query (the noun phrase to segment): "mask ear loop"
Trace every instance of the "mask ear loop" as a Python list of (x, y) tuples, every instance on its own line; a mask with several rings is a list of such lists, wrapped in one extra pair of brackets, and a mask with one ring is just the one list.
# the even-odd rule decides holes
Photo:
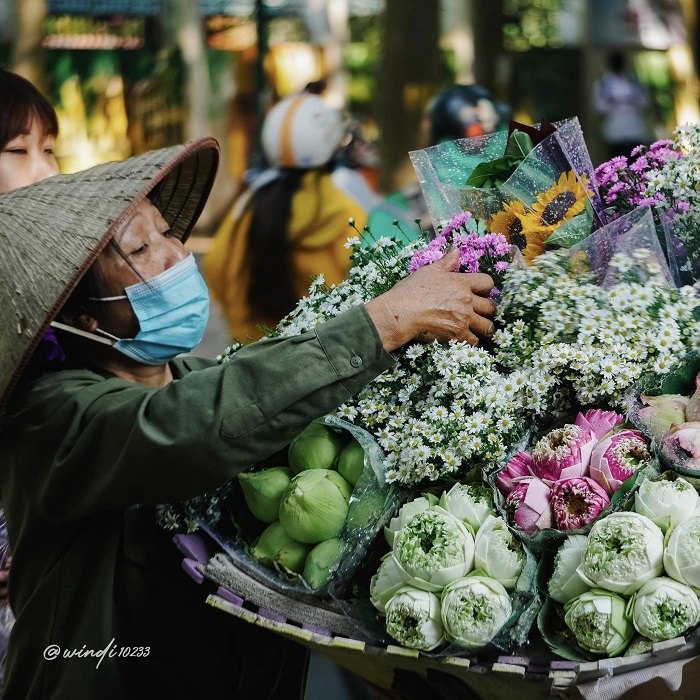
[[(104, 331), (97, 329), (96, 333), (91, 333), (57, 321), (53, 321), (49, 324), (55, 328), (95, 341), (105, 344), (112, 347), (118, 339), (111, 339), (115, 336), (110, 336)], [(97, 331), (108, 336), (109, 337), (103, 337), (97, 334)]]

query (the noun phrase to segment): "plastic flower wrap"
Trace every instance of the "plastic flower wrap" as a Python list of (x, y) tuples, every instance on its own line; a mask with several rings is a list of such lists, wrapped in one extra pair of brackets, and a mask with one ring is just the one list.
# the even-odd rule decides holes
[(678, 637), (696, 625), (700, 620), (700, 602), (695, 592), (689, 586), (667, 577), (662, 576), (646, 582), (634, 595), (629, 603), (628, 612), (637, 631), (653, 641), (662, 641)]
[[(227, 496), (218, 502), (219, 513), (212, 518), (202, 506), (196, 514), (195, 524), (214, 540), (236, 568), (271, 590), (294, 599), (309, 600), (309, 595), (321, 599), (330, 599), (337, 610), (356, 620), (358, 629), (367, 639), (385, 639), (385, 632), (372, 622), (359, 618), (353, 592), (355, 580), (400, 502), (397, 489), (385, 481), (383, 451), (366, 431), (328, 415), (322, 421), (325, 427), (341, 435), (344, 448), (356, 442), (364, 452), (362, 473), (352, 488), (337, 471), (330, 479), (328, 469), (304, 469), (290, 480), (291, 469), (282, 465), (287, 454), (277, 453), (248, 473), (251, 479), (243, 479), (249, 487), (247, 495), (237, 478), (228, 487)], [(278, 495), (283, 482), (294, 488), (284, 509), (288, 514), (268, 525), (257, 516), (270, 516), (277, 498), (279, 516), (284, 495)], [(409, 578), (408, 574), (393, 572), (400, 579), (391, 594)], [(316, 481), (315, 488), (302, 486), (307, 480)], [(315, 494), (320, 482), (323, 495)], [(384, 593), (381, 600), (389, 600)]]
[(497, 318), (502, 325), (494, 337), (496, 359), (505, 367), (519, 371), (526, 370), (533, 413), (537, 414), (544, 404), (552, 411), (565, 411), (577, 406), (603, 405), (613, 408), (625, 407), (626, 394), (645, 373), (665, 374), (671, 370), (678, 358), (700, 343), (700, 324), (693, 315), (698, 301), (691, 287), (675, 288), (655, 232), (652, 214), (648, 209), (635, 211), (594, 232), (588, 239), (566, 251), (550, 251), (540, 256), (526, 269), (514, 266), (509, 269), (499, 305)]
[(657, 216), (676, 281), (680, 284), (691, 284), (697, 279), (700, 272), (700, 247), (698, 247), (696, 231), (700, 220), (700, 197), (698, 193), (700, 184), (696, 166), (700, 150), (700, 127), (696, 124), (682, 124), (676, 128), (672, 140), (660, 140), (648, 146), (637, 146), (628, 157), (616, 157), (596, 168), (595, 177), (608, 218), (617, 217), (638, 207), (654, 205), (658, 212)]
[(577, 642), (582, 648), (593, 653), (612, 657), (620, 655), (628, 645), (634, 633), (634, 626), (626, 614), (627, 601), (620, 596), (607, 590), (593, 589), (582, 594), (567, 603), (565, 607), (566, 612), (565, 619), (566, 624), (574, 634)]
[(472, 569), (474, 558), (474, 537), (459, 519), (435, 505), (430, 509), (419, 512), (395, 534), (393, 546), (394, 556), (405, 571), (412, 576), (411, 585), (430, 591), (438, 592), (450, 582), (465, 575)]
[(504, 586), (492, 578), (475, 574), (455, 581), (446, 587), (442, 594), (441, 602), (442, 608), (442, 619), (447, 637), (461, 647), (470, 648), (483, 647), (495, 637), (511, 615), (512, 611), (511, 600)]
[(588, 536), (588, 541), (578, 572), (582, 579), (590, 585), (625, 595), (630, 595), (640, 588), (646, 581), (661, 575), (664, 567), (664, 537), (659, 527), (646, 517), (632, 512), (618, 512), (609, 515), (594, 524)]
[(640, 395), (640, 401), (644, 407), (638, 411), (637, 415), (639, 420), (646, 425), (651, 436), (660, 441), (670, 430), (673, 424), (685, 424), (687, 406), (689, 402), (689, 397), (676, 394), (665, 394), (658, 396), (650, 396)]
[(477, 218), (486, 222), (487, 230), (505, 235), (509, 242), (517, 246), (529, 261), (541, 253), (547, 240), (568, 246), (588, 235), (592, 231), (595, 209), (600, 221), (604, 220), (599, 200), (591, 181), (594, 172), (577, 119), (571, 119), (554, 125), (544, 124), (540, 128), (515, 125), (510, 134), (498, 133), (482, 137), (453, 141), (410, 153), (433, 221), (443, 221), (462, 211), (469, 211)]
[(497, 580), (507, 589), (513, 589), (523, 569), (525, 559), (522, 545), (508, 528), (506, 522), (500, 517), (489, 516), (477, 533), (475, 540), (475, 549), (474, 568), (483, 570), (489, 577)]
[(388, 633), (402, 645), (410, 648), (428, 651), (440, 646), (445, 640), (443, 623), (441, 617), (441, 606), (440, 599), (435, 593), (410, 587), (406, 587), (399, 590), (389, 601), (386, 605), (386, 628)]
[(584, 535), (569, 535), (559, 548), (554, 559), (554, 566), (552, 574), (547, 583), (547, 592), (550, 597), (558, 602), (563, 604), (588, 590), (589, 586), (579, 575), (577, 569), (581, 564), (588, 538)]
[(666, 547), (663, 556), (663, 564), (669, 577), (700, 590), (700, 516), (695, 516), (682, 522), (670, 531), (667, 537)]
[(635, 494), (634, 511), (647, 517), (659, 526), (664, 533), (697, 514), (700, 509), (700, 497), (694, 486), (681, 477), (671, 478), (667, 472), (657, 479), (650, 479), (643, 482)]
[(700, 475), (700, 455), (699, 449), (700, 422), (697, 415), (700, 396), (697, 389), (698, 377), (700, 373), (700, 353), (695, 349), (677, 359), (668, 373), (647, 372), (629, 391), (626, 399), (630, 421), (645, 434), (655, 440), (660, 461), (665, 467), (683, 475), (695, 477)]

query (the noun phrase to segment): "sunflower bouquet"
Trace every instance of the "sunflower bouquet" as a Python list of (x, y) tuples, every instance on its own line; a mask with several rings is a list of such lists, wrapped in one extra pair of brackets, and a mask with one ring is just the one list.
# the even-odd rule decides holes
[(571, 119), (554, 125), (545, 122), (538, 128), (512, 123), (510, 133), (501, 132), (487, 136), (457, 140), (411, 153), (411, 158), (418, 175), (433, 221), (443, 221), (463, 210), (470, 211), (487, 231), (504, 235), (509, 243), (518, 246), (528, 263), (548, 246), (569, 247), (582, 240), (606, 220), (593, 178), (593, 167), (588, 154), (578, 120)]

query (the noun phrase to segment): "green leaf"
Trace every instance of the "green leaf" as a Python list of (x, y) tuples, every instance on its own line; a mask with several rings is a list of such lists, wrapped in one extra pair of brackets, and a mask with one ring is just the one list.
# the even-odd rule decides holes
[(511, 134), (506, 145), (505, 154), (516, 157), (520, 160), (522, 160), (533, 150), (534, 146), (533, 142), (530, 136), (524, 132), (516, 129)]
[(700, 371), (700, 353), (692, 352), (686, 358), (682, 366), (668, 375), (661, 383), (661, 394), (691, 394), (695, 388), (695, 379)]
[(486, 187), (493, 187), (506, 181), (519, 165), (521, 158), (508, 155), (506, 155), (488, 162), (483, 162), (476, 166), (465, 183), (467, 185), (481, 188)]
[(588, 237), (591, 233), (593, 225), (593, 213), (589, 203), (587, 202), (584, 211), (565, 222), (554, 230), (546, 242), (547, 246), (552, 246), (557, 245), (565, 248), (569, 248)]

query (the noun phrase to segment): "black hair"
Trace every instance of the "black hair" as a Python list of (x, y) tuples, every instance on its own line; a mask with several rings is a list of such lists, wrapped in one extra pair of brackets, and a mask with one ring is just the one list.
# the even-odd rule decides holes
[(292, 310), (297, 300), (294, 287), (293, 268), (288, 233), (292, 200), (300, 185), (302, 178), (310, 170), (298, 169), (283, 169), (281, 177), (258, 190), (253, 197), (253, 213), (248, 235), (249, 279), (247, 294), (248, 303), (255, 317), (279, 320)]
[(33, 119), (37, 120), (45, 136), (58, 136), (59, 127), (56, 112), (47, 98), (30, 82), (21, 76), (8, 70), (0, 68), (0, 149), (4, 148), (6, 144), (21, 134), (27, 134)]

